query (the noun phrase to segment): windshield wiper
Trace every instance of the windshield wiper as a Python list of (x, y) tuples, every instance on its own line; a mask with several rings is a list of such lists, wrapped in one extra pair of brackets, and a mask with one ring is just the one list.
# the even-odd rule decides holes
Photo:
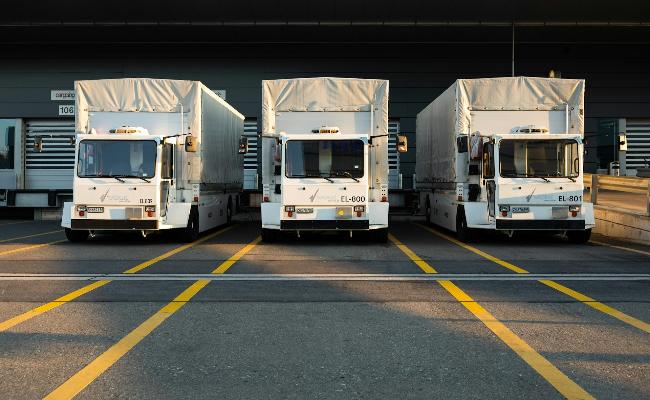
[(352, 175), (350, 172), (346, 171), (340, 171), (336, 173), (335, 172), (334, 176), (339, 176), (343, 175), (344, 176), (352, 179), (356, 182), (360, 182), (360, 180)]
[(306, 174), (304, 175), (292, 175), (288, 177), (293, 178), (322, 178), (330, 182), (330, 183), (334, 183), (334, 181), (328, 177), (321, 174)]
[[(135, 175), (114, 175), (111, 177), (117, 178), (115, 179), (124, 178), (133, 178), (140, 179), (147, 183), (151, 183), (150, 180), (147, 179), (141, 176)], [(122, 182), (124, 182), (123, 180)]]

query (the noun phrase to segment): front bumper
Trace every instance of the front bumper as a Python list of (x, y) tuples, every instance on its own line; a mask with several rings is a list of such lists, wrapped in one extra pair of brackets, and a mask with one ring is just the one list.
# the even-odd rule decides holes
[(369, 220), (355, 220), (351, 219), (345, 220), (311, 220), (305, 219), (303, 220), (282, 220), (280, 226), (281, 229), (286, 230), (369, 230)]
[(496, 219), (496, 229), (503, 230), (585, 230), (585, 220), (537, 220), (515, 219)]
[(71, 219), (71, 229), (84, 230), (157, 230), (159, 226), (158, 220), (114, 220), (92, 219)]

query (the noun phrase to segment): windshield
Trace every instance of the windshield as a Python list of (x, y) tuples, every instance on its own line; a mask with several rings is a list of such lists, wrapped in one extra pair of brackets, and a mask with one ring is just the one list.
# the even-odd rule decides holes
[(151, 140), (82, 140), (79, 146), (78, 177), (129, 177), (148, 178), (155, 176), (156, 142)]
[(579, 175), (579, 166), (578, 143), (574, 140), (501, 140), (499, 154), (500, 174), (504, 177), (575, 177)]
[(290, 178), (309, 177), (348, 177), (359, 178), (364, 176), (364, 143), (360, 140), (289, 140), (286, 145), (286, 176)]

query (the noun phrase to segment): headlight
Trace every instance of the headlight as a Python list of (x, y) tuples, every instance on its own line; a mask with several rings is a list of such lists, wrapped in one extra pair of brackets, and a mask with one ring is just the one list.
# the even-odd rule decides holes
[(145, 212), (155, 212), (155, 206), (145, 206)]
[(499, 205), (499, 211), (502, 212), (509, 212), (510, 210), (510, 206), (506, 205)]
[(354, 206), (354, 212), (365, 212), (365, 206), (363, 205), (357, 205), (359, 206)]
[(77, 211), (86, 211), (87, 209), (86, 205), (77, 205), (76, 208)]
[(295, 212), (295, 206), (285, 206), (285, 212)]
[(580, 206), (576, 205), (571, 205), (573, 206), (569, 206), (569, 211), (572, 212), (579, 212), (580, 210)]

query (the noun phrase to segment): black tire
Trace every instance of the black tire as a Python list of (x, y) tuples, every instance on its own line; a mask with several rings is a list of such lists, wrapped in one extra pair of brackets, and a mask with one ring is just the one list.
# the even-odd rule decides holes
[(180, 236), (182, 241), (187, 243), (192, 242), (198, 239), (199, 235), (199, 216), (198, 211), (194, 206), (190, 212), (190, 217), (189, 215), (187, 227), (182, 229)]
[(471, 242), (473, 239), (473, 230), (467, 227), (466, 216), (465, 218), (464, 208), (459, 208), (456, 217), (456, 235), (458, 239), (462, 242)]
[(377, 229), (371, 230), (369, 231), (370, 235), (370, 239), (374, 242), (381, 243), (387, 243), (388, 241), (388, 228), (379, 228), (381, 229)]
[(82, 242), (86, 241), (89, 235), (89, 231), (85, 230), (73, 230), (69, 228), (65, 228), (65, 235), (69, 242)]
[(262, 228), (261, 236), (263, 242), (270, 243), (277, 241), (278, 237), (278, 232), (275, 230), (266, 228)]
[(567, 231), (566, 234), (567, 239), (570, 243), (579, 244), (583, 244), (588, 242), (590, 238), (591, 234), (591, 229), (587, 229), (583, 230), (575, 230)]

